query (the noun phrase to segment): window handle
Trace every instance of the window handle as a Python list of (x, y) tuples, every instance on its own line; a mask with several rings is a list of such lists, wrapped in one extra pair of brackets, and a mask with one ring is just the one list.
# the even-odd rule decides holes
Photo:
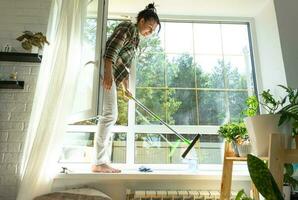
[(98, 64), (98, 60), (94, 61), (89, 61), (84, 64), (84, 68), (85, 67), (90, 64), (92, 64), (96, 66), (97, 68)]

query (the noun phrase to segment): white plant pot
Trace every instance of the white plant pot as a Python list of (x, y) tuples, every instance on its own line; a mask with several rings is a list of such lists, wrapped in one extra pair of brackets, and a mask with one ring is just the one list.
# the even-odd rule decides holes
[(291, 186), (285, 185), (283, 187), (283, 192), (284, 200), (290, 200), (291, 196)]
[[(272, 133), (291, 134), (291, 130), (289, 126), (283, 126), (279, 127), (278, 124), (280, 117), (280, 115), (276, 114), (264, 114), (262, 115), (256, 115), (258, 116), (244, 118), (244, 122), (246, 126), (251, 143), (252, 147), (252, 153), (258, 156), (263, 156), (267, 157), (268, 155), (269, 144), (270, 134)], [(289, 146), (289, 143), (286, 143), (287, 146)]]
[(39, 48), (35, 46), (32, 46), (31, 51), (31, 53), (38, 54), (39, 52)]

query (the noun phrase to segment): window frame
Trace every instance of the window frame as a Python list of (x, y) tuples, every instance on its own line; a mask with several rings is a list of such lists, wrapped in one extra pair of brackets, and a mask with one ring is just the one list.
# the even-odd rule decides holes
[[(260, 73), (259, 64), (259, 60), (257, 52), (257, 47), (255, 26), (253, 18), (239, 17), (209, 17), (187, 16), (174, 16), (160, 15), (161, 22), (170, 22), (211, 23), (220, 23), (243, 24), (247, 24), (249, 44), (251, 55), (252, 76), (254, 84), (254, 91), (251, 95), (257, 94), (258, 90), (258, 85), (261, 85), (261, 81), (257, 74)], [(126, 164), (112, 164), (115, 166), (137, 169), (135, 168), (141, 164), (134, 164), (135, 156), (135, 132), (150, 133), (162, 132), (161, 133), (173, 134), (167, 127), (160, 125), (135, 125), (135, 103), (132, 101), (128, 101), (128, 122), (127, 126), (116, 125), (112, 128), (112, 132), (124, 132), (127, 134), (126, 141), (126, 151), (126, 160)], [(218, 126), (186, 125), (173, 125), (172, 127), (178, 132), (184, 134), (190, 133), (192, 134), (196, 132), (207, 134), (217, 134)], [(147, 166), (151, 166), (155, 169), (165, 169), (165, 165), (167, 169), (171, 170), (176, 169), (181, 169), (185, 164), (150, 164)], [(90, 130), (96, 131), (96, 126), (88, 125), (81, 126), (75, 125), (69, 125), (69, 129), (73, 132), (78, 131), (83, 131), (90, 132)], [(135, 95), (136, 88), (135, 87), (134, 81), (136, 77), (136, 71), (134, 65), (131, 70), (129, 88), (133, 95)], [(122, 20), (135, 18), (134, 16), (129, 14), (125, 14), (125, 18), (123, 17), (123, 13), (109, 13), (112, 17), (107, 19)], [(222, 164), (199, 164), (199, 169), (202, 167), (206, 169), (222, 170)], [(241, 163), (236, 163), (236, 169), (238, 164), (241, 170), (245, 164)], [(101, 111), (102, 104), (99, 103), (98, 111)], [(101, 99), (100, 94), (98, 99)]]

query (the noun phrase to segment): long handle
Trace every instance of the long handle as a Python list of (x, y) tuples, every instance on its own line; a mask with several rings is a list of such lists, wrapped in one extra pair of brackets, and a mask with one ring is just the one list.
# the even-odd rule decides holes
[(183, 158), (187, 157), (186, 156), (193, 147), (198, 140), (199, 140), (201, 135), (198, 133), (194, 139), (193, 139), (191, 143), (183, 153), (181, 157)]
[[(188, 147), (182, 155), (182, 158), (185, 158), (188, 153), (193, 147), (195, 144), (199, 139), (201, 135), (198, 133), (194, 139), (193, 139), (191, 143), (183, 136), (177, 132), (165, 122), (159, 117), (144, 105), (139, 101), (131, 95), (128, 96), (128, 97), (133, 100), (144, 110), (149, 114), (159, 121), (168, 128), (177, 136), (183, 141), (190, 145)], [(102, 76), (100, 74), (100, 79), (104, 80), (103, 79)]]
[(187, 143), (187, 144), (191, 144), (190, 143), (187, 139), (177, 132), (165, 122), (163, 120), (150, 110), (148, 108), (135, 98), (131, 96), (129, 98), (133, 99), (137, 104), (138, 105), (149, 114), (159, 121), (168, 128), (183, 141)]

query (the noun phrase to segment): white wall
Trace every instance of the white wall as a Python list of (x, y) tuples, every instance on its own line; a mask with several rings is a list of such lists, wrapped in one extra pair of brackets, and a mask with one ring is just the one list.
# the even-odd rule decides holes
[(259, 93), (263, 90), (270, 89), (277, 97), (281, 90), (276, 86), (279, 84), (286, 84), (286, 76), (283, 61), (278, 31), (273, 1), (270, 0), (256, 15), (254, 18), (255, 22), (256, 38), (254, 38), (256, 42), (258, 52), (257, 50), (255, 57), (257, 62), (256, 63), (257, 78)]
[[(33, 63), (0, 62), (0, 73), (9, 74), (7, 73), (17, 72), (19, 80), (25, 80), (25, 87), (23, 90), (9, 89), (0, 89), (0, 200), (14, 200), (16, 196), (19, 177), (20, 161), (25, 135), (28, 125), (33, 99), (37, 77), (39, 69), (39, 64)], [(0, 11), (1, 15), (0, 20), (0, 50), (7, 44), (8, 44), (18, 51), (24, 51), (21, 47), (19, 42), (15, 38), (20, 35), (25, 30), (30, 30), (35, 32), (40, 31), (45, 33), (46, 29), (50, 5), (50, 0), (0, 0)]]
[(274, 0), (275, 7), (279, 32), (284, 63), (285, 71), (286, 69), (287, 84), (294, 88), (298, 88), (298, 54), (297, 56), (298, 50), (298, 14), (297, 10), (298, 6), (298, 0)]

